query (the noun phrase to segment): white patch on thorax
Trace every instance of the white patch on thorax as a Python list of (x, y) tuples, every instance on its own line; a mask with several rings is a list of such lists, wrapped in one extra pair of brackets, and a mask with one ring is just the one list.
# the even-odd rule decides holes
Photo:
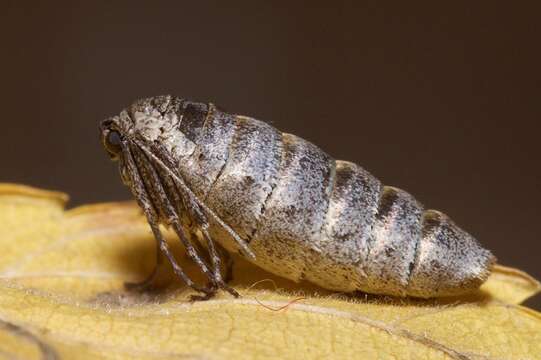
[(179, 130), (179, 125), (181, 120), (175, 113), (169, 113), (164, 116), (154, 108), (152, 111), (144, 112), (134, 112), (135, 131), (145, 138), (148, 141), (158, 141), (166, 148), (175, 159), (177, 159), (191, 155), (195, 148), (195, 144), (190, 140)]

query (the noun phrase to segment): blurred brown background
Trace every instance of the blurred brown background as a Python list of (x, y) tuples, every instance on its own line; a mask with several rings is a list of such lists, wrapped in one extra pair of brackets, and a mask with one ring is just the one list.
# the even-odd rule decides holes
[[(539, 228), (541, 208), (539, 131), (541, 83), (540, 28), (539, 8), (513, 2), (501, 7), (493, 2), (438, 5), (425, 4), (357, 5), (353, 2), (298, 3), (155, 1), (136, 6), (135, 2), (78, 2), (3, 2), (0, 25), (1, 59), (0, 181), (18, 182), (70, 192), (73, 204), (130, 198), (129, 193), (120, 183), (116, 164), (110, 163), (98, 140), (97, 122), (118, 112), (136, 98), (168, 93), (217, 103), (226, 109), (272, 122), (276, 127), (311, 140), (336, 157), (361, 164), (386, 183), (406, 189), (426, 205), (446, 212), (496, 254), (502, 264), (519, 267), (541, 279)], [(528, 303), (541, 309), (540, 296)]]

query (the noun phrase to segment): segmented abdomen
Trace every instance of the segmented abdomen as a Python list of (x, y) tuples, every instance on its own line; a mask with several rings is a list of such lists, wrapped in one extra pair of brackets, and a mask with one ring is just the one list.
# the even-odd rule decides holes
[[(450, 295), (467, 291), (479, 286), (487, 277), (492, 255), (442, 213), (432, 210), (424, 210), (423, 206), (405, 191), (382, 185), (375, 177), (359, 166), (345, 161), (335, 160), (313, 144), (294, 135), (280, 132), (268, 124), (251, 118), (226, 114), (209, 105), (209, 112), (194, 152), (187, 161), (180, 164), (182, 174), (199, 196), (246, 240), (256, 255), (256, 264), (275, 274), (297, 281), (305, 279), (328, 289), (342, 291), (362, 291), (403, 296), (408, 295), (426, 297)], [(213, 226), (210, 232), (230, 250), (235, 251), (236, 247), (219, 227)]]

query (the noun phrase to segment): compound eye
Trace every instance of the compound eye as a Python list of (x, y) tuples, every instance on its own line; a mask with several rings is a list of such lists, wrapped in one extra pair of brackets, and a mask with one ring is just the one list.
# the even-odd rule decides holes
[(114, 130), (110, 130), (106, 136), (105, 140), (105, 144), (108, 150), (112, 153), (116, 155), (118, 155), (122, 150), (122, 140), (120, 135), (119, 132), (118, 132)]

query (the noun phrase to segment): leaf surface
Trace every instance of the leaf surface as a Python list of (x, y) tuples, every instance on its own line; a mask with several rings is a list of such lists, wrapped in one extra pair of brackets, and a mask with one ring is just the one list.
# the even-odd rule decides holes
[[(243, 296), (237, 300), (223, 293), (211, 301), (191, 303), (186, 300), (191, 293), (165, 266), (160, 277), (161, 289), (150, 293), (126, 292), (123, 287), (123, 282), (141, 280), (153, 269), (155, 258), (155, 244), (147, 224), (134, 203), (113, 203), (84, 206), (65, 211), (66, 195), (13, 184), (0, 184), (0, 351), (0, 355), (10, 358), (147, 359), (151, 358), (212, 359), (295, 359), (299, 358), (426, 359), (541, 359), (541, 314), (518, 304), (540, 291), (540, 283), (519, 270), (498, 266), (480, 290), (467, 296), (437, 300), (406, 300), (360, 295), (356, 297), (328, 292), (306, 283), (296, 284), (267, 273), (240, 259), (236, 259), (233, 285)], [(173, 237), (168, 237), (180, 262), (194, 274), (196, 269), (185, 258), (182, 250)]]

